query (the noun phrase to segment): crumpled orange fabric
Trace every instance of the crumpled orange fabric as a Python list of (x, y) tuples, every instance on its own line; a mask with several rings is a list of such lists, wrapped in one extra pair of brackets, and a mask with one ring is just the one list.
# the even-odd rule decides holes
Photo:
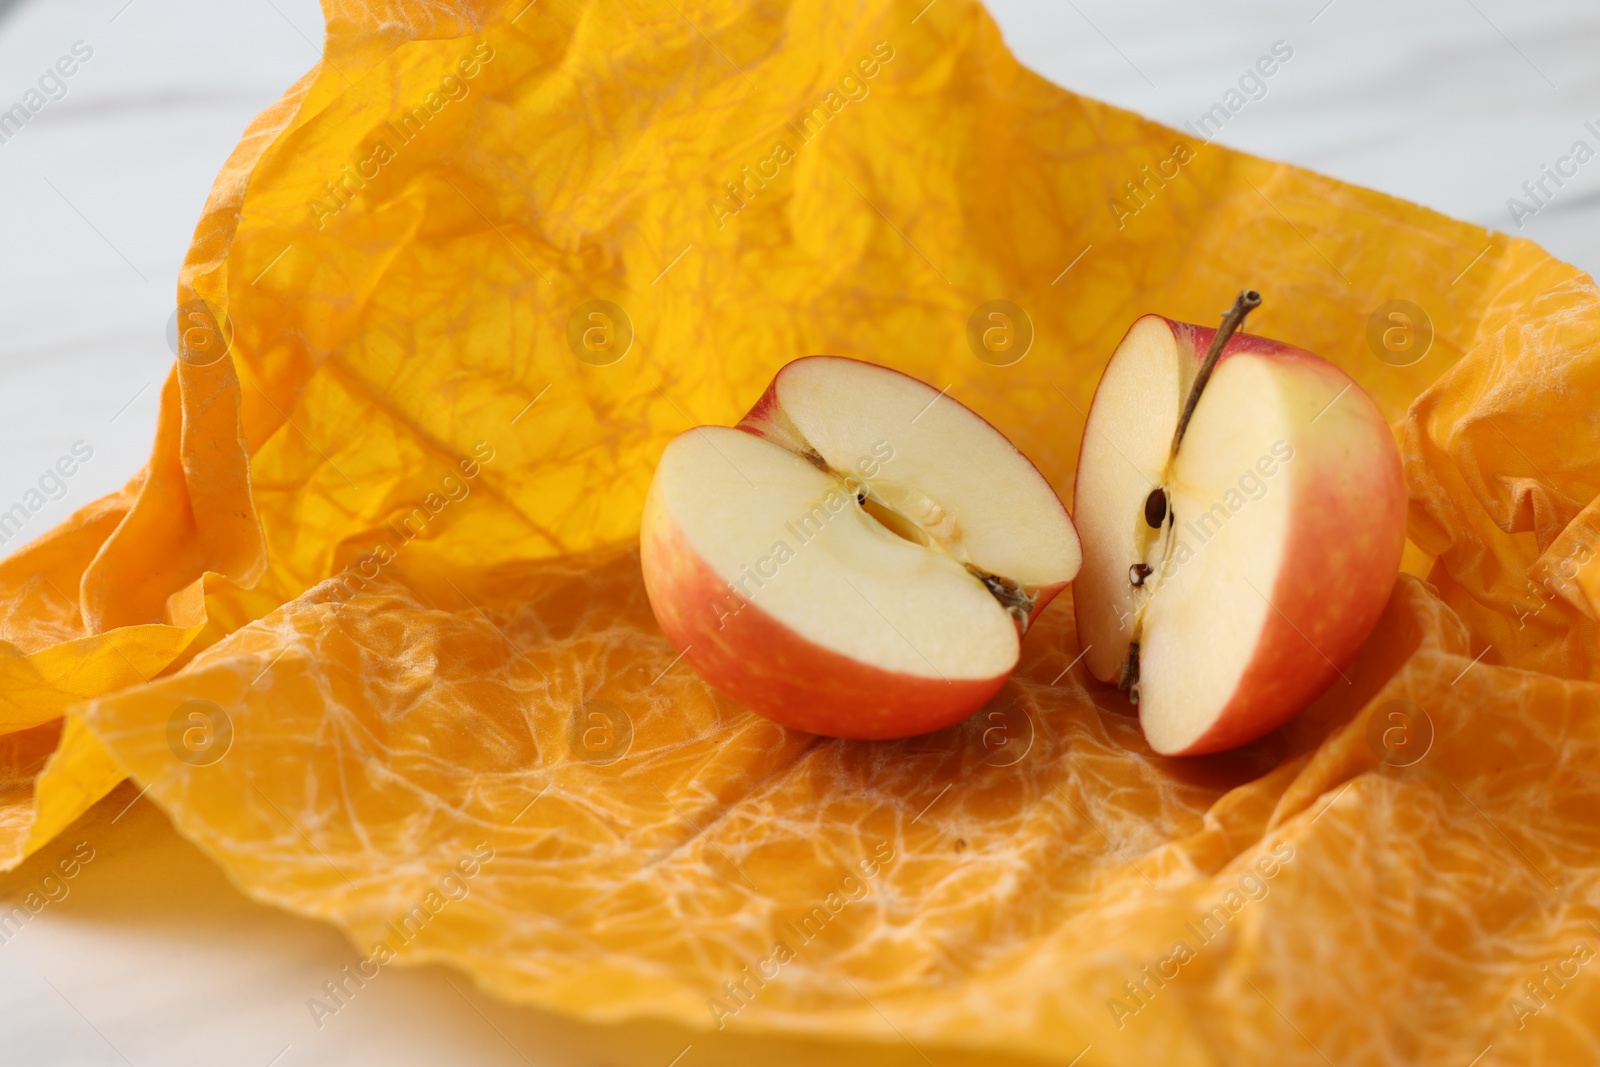
[[(1232, 1064), (1590, 1063), (1600, 1045), (1600, 788), (1596, 622), (1600, 599), (1600, 304), (1593, 281), (1532, 246), (1390, 198), (1195, 140), (1051, 85), (1016, 64), (982, 7), (960, 0), (836, 4), (326, 2), (326, 59), (253, 124), (219, 178), (179, 281), (185, 352), (166, 384), (152, 461), (140, 476), (0, 565), (0, 857), (15, 866), (128, 775), (253, 898), (340, 925), (371, 967), (442, 960), (506, 999), (598, 1022), (650, 1017), (682, 1026), (713, 1051), (721, 1030), (771, 1041), (773, 1062), (807, 1062), (789, 1039), (829, 1042), (871, 1061)], [(1022, 667), (993, 706), (956, 728), (891, 744), (832, 741), (784, 731), (707, 690), (657, 631), (642, 591), (634, 538), (654, 459), (671, 436), (696, 423), (732, 423), (786, 360), (821, 351), (878, 361), (934, 382), (1005, 430), (1068, 500), (1084, 412), (1110, 350), (1142, 311), (1208, 324), (1245, 285), (1267, 296), (1250, 327), (1334, 359), (1378, 400), (1401, 441), (1411, 502), (1407, 570), (1350, 676), (1275, 735), (1228, 755), (1175, 761), (1151, 756), (1122, 697), (1086, 678), (1065, 595), (1026, 638)], [(1025, 359), (998, 367), (967, 348), (968, 317), (994, 298), (1024, 307), (1035, 332)], [(634, 335), (620, 359), (569, 344), (569, 318), (592, 299), (622, 306)], [(1368, 318), (1393, 299), (1420, 306), (1434, 334), (1427, 353), (1368, 342)]]

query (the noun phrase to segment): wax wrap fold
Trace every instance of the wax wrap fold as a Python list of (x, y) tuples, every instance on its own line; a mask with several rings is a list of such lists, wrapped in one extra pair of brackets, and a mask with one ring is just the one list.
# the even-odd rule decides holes
[[(146, 471), (2, 564), (0, 857), (15, 866), (128, 775), (252, 897), (343, 927), (361, 954), (453, 964), (501, 998), (601, 1022), (653, 1016), (690, 1029), (837, 1041), (899, 1063), (966, 1050), (987, 1062), (1443, 1064), (1592, 1061), (1600, 1044), (1597, 900), (1600, 543), (1600, 302), (1590, 279), (1531, 246), (1390, 198), (1207, 144), (1051, 85), (1017, 65), (982, 7), (958, 0), (841, 4), (326, 2), (326, 58), (249, 129), (218, 180), (179, 280), (186, 329)], [(1021, 668), (993, 707), (943, 733), (891, 743), (839, 742), (784, 731), (707, 690), (658, 632), (641, 589), (635, 534), (654, 460), (670, 437), (696, 423), (732, 423), (786, 360), (823, 351), (881, 362), (930, 381), (1004, 429), (1068, 500), (1084, 410), (1121, 332), (1146, 310), (1209, 324), (1243, 286), (1266, 294), (1250, 328), (1334, 359), (1377, 399), (1401, 442), (1411, 503), (1407, 571), (1349, 676), (1284, 729), (1240, 752), (1186, 761), (1151, 756), (1122, 697), (1086, 679), (1065, 594), (1026, 638)], [(1006, 367), (977, 359), (965, 338), (975, 307), (998, 298), (1025, 308), (1035, 334), (1026, 358)], [(615, 363), (569, 343), (569, 319), (593, 299), (624, 308), (634, 339)], [(1432, 321), (1429, 351), (1368, 344), (1368, 318), (1390, 300), (1412, 301)]]

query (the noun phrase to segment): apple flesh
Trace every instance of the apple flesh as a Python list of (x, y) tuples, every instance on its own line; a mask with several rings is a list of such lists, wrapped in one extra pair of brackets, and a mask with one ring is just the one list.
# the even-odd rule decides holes
[(1041, 474), (1003, 435), (969, 409), (924, 383), (888, 368), (840, 357), (813, 356), (787, 364), (738, 427), (697, 427), (670, 441), (652, 478), (641, 527), (642, 569), (652, 609), (664, 632), (703, 679), (747, 708), (787, 726), (839, 738), (898, 738), (936, 730), (965, 718), (993, 698), (1017, 663), (1022, 635), (1031, 621), (1076, 573), (1082, 555), (1064, 506)]
[(1085, 561), (1074, 589), (1076, 619), (1088, 669), (1097, 678), (1130, 689), (1150, 748), (1164, 756), (1218, 752), (1250, 741), (1280, 726), (1336, 679), (1375, 625), (1397, 577), (1403, 547), (1406, 504), (1400, 458), (1388, 428), (1372, 399), (1334, 365), (1302, 349), (1261, 337), (1235, 333), (1223, 349), (1175, 452), (1175, 427), (1216, 330), (1149, 315), (1136, 321), (1108, 363), (1089, 411), (1075, 485), (1074, 513)]

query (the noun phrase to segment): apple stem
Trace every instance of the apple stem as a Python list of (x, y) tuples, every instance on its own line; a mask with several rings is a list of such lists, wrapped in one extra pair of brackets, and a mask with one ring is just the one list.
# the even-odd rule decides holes
[(1247, 315), (1261, 304), (1261, 294), (1254, 290), (1244, 290), (1239, 293), (1233, 305), (1225, 314), (1218, 328), (1190, 390), (1176, 428), (1171, 448), (1171, 455), (1176, 456), (1182, 439), (1202, 393), (1226, 345), (1243, 322)]
[(988, 572), (969, 562), (965, 564), (967, 570), (980, 580), (1012, 618), (1018, 627), (1020, 635), (1026, 634), (1038, 594), (1029, 592), (1012, 580)]

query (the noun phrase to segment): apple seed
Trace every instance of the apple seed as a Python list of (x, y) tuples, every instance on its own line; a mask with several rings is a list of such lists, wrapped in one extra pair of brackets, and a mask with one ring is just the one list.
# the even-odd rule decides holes
[(1159, 529), (1166, 516), (1167, 510), (1167, 500), (1164, 488), (1158, 487), (1151, 491), (1146, 500), (1144, 507), (1144, 517), (1148, 526), (1153, 529)]

